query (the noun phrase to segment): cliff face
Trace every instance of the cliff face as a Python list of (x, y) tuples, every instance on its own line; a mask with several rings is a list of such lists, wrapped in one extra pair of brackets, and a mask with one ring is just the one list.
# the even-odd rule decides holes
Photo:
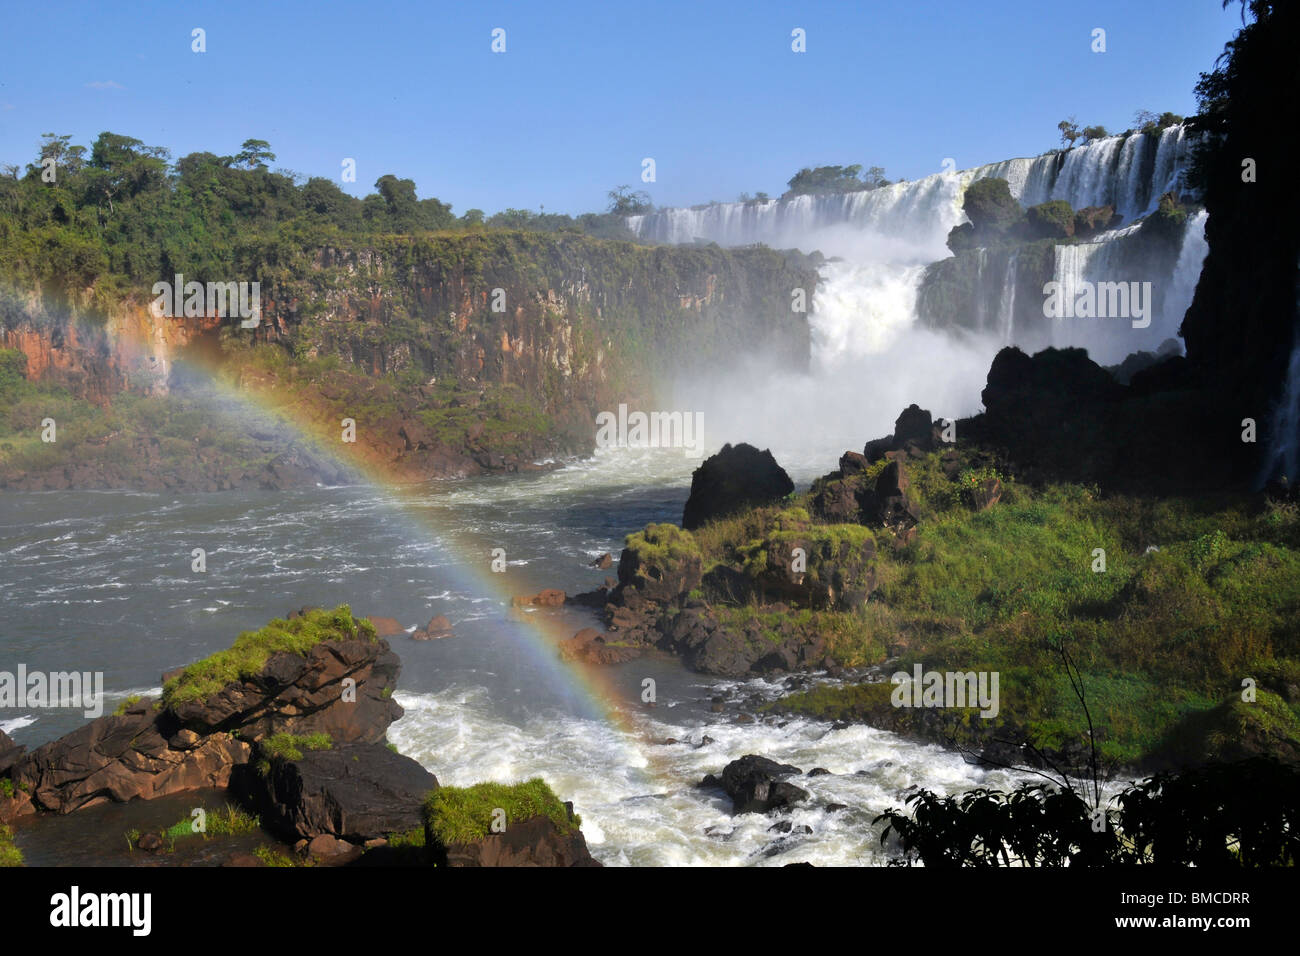
[[(818, 277), (812, 259), (765, 249), (659, 248), (569, 234), (481, 232), (421, 237), (387, 237), (364, 246), (340, 244), (262, 258), (245, 273), (260, 281), (261, 324), (247, 331), (236, 316), (158, 317), (143, 293), (114, 303), (98, 314), (69, 297), (0, 291), (1, 346), (24, 353), (28, 380), (64, 388), (82, 404), (59, 406), (60, 442), (43, 446), (36, 436), (39, 421), (56, 410), (55, 396), (16, 403), (0, 423), (0, 485), (23, 488), (172, 486), (203, 489), (337, 480), (331, 456), (341, 465), (377, 468), (402, 481), (519, 469), (541, 459), (592, 450), (596, 414), (624, 403), (651, 411), (659, 384), (704, 373), (740, 354), (766, 352), (793, 369), (808, 366), (809, 334), (806, 317), (791, 310), (792, 289), (804, 288), (810, 300)], [(235, 398), (210, 380), (236, 385), (256, 406), (287, 416), (286, 429), (234, 427), (211, 412)], [(276, 432), (335, 437), (318, 450), (265, 438)], [(342, 418), (356, 420), (356, 442), (339, 455), (338, 431)], [(153, 411), (112, 399), (127, 391), (159, 397)], [(197, 413), (207, 422), (199, 435), (188, 425)], [(91, 290), (83, 298), (104, 302), (104, 290)]]
[(326, 247), (271, 277), (262, 271), (262, 324), (252, 332), (240, 330), (236, 318), (155, 318), (145, 301), (126, 301), (98, 320), (43, 308), (38, 292), (6, 311), (3, 344), (27, 354), (29, 379), (63, 384), (76, 395), (101, 403), (122, 389), (166, 392), (173, 361), (200, 353), (208, 360), (225, 360), (223, 341), (277, 342), (306, 357), (338, 356), (342, 364), (369, 375), (410, 372), (465, 384), (518, 386), (553, 413), (575, 402), (589, 407), (617, 400), (650, 399), (655, 381), (700, 371), (737, 352), (771, 350), (798, 368), (808, 362), (808, 328), (803, 316), (790, 310), (792, 288), (815, 289), (816, 274), (811, 262), (765, 249), (654, 248), (573, 235), (485, 231), (466, 235), (384, 239), (370, 247)]

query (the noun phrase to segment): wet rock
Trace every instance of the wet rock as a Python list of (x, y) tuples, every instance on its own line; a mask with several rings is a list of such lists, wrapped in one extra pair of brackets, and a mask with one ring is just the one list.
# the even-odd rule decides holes
[(607, 570), (613, 565), (613, 555), (607, 552), (601, 555), (589, 564), (590, 566), (601, 570)]
[(517, 596), (512, 599), (512, 604), (516, 606), (561, 607), (565, 602), (565, 592), (557, 589), (544, 589), (535, 595), (527, 596)]
[(444, 615), (436, 615), (425, 626), (414, 631), (411, 635), (411, 639), (421, 641), (436, 640), (454, 636), (451, 623)]
[(815, 767), (807, 773), (807, 776), (812, 777), (827, 775), (831, 773), (828, 769), (821, 767)]
[(733, 800), (733, 812), (737, 814), (751, 812), (765, 813), (773, 809), (788, 807), (809, 797), (808, 792), (783, 780), (783, 777), (803, 773), (797, 767), (779, 763), (758, 755), (747, 755), (730, 763), (724, 768), (721, 779), (722, 787)]
[(395, 636), (399, 634), (403, 634), (405, 630), (402, 626), (396, 619), (388, 617), (379, 617), (371, 616), (366, 618), (375, 628), (377, 635), (384, 638)]

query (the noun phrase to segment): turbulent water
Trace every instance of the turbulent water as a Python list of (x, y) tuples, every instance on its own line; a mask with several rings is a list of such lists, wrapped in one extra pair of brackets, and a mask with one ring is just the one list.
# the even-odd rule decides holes
[[(619, 548), (623, 534), (653, 520), (679, 520), (695, 462), (671, 451), (623, 450), (545, 474), (430, 485), (402, 493), (365, 487), (185, 496), (121, 493), (19, 493), (0, 496), (1, 668), (104, 671), (108, 711), (127, 695), (158, 690), (159, 673), (229, 645), (237, 633), (299, 606), (349, 602), (356, 612), (396, 617), (408, 628), (445, 613), (457, 636), (435, 642), (392, 640), (404, 663), (397, 696), (407, 715), (390, 729), (390, 738), (449, 785), (541, 775), (577, 807), (594, 855), (609, 864), (690, 864), (879, 863), (886, 859), (870, 820), (918, 784), (948, 793), (1008, 779), (970, 767), (959, 756), (864, 727), (835, 728), (814, 720), (737, 722), (734, 716), (780, 691), (774, 683), (714, 681), (662, 659), (589, 670), (560, 663), (552, 645), (531, 623), (513, 620), (506, 596), (555, 585), (571, 592), (595, 587), (605, 575), (586, 566), (595, 555)], [(795, 834), (771, 833), (773, 817), (731, 816), (725, 796), (693, 785), (745, 753), (759, 753), (803, 768), (824, 767), (832, 774), (798, 780), (814, 797), (792, 816)], [(18, 742), (36, 746), (85, 722), (80, 710), (0, 712), (4, 727)], [(80, 825), (76, 814), (37, 841), (34, 859), (68, 862), (57, 850)], [(96, 833), (139, 825), (127, 808), (103, 808), (85, 824)], [(570, 608), (532, 613), (559, 617), (553, 632), (565, 636), (594, 621), (589, 612)], [(502, 576), (487, 572), (492, 547), (505, 547), (510, 566)], [(657, 706), (649, 709), (639, 698), (645, 676), (657, 682)], [(190, 551), (206, 548), (207, 572), (192, 573)], [(795, 475), (806, 481), (818, 463), (809, 460)], [(710, 710), (716, 695), (729, 699), (723, 714)]]

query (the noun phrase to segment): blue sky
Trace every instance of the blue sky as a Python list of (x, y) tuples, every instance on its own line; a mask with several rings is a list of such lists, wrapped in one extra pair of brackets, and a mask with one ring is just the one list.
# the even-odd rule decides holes
[[(1073, 113), (1081, 123), (1124, 129), (1138, 108), (1191, 113), (1197, 74), (1210, 68), (1241, 19), (1237, 5), (1222, 11), (1219, 0), (1151, 0), (1095, 3), (904, 0), (877, 3), (683, 2), (375, 2), (8, 3), (0, 19), (0, 163), (29, 163), (42, 132), (68, 133), (87, 146), (105, 129), (171, 148), (174, 158), (199, 150), (233, 155), (247, 137), (270, 140), (280, 168), (338, 179), (344, 157), (357, 160), (357, 182), (343, 187), (360, 196), (385, 172), (415, 179), (420, 197), (437, 196), (458, 212), (518, 207), (572, 213), (602, 209), (611, 186), (643, 187), (660, 206), (692, 204), (762, 190), (777, 196), (796, 169), (812, 164), (882, 165), (891, 179), (938, 173), (946, 156), (963, 168), (1057, 146), (1056, 122)], [(657, 182), (640, 182), (643, 157), (656, 159)], [(191, 52), (191, 29), (205, 29), (207, 53)], [(791, 52), (791, 30), (805, 29), (807, 53)], [(491, 30), (505, 29), (506, 53), (493, 54)], [(1092, 53), (1092, 30), (1106, 30), (1106, 53)]]

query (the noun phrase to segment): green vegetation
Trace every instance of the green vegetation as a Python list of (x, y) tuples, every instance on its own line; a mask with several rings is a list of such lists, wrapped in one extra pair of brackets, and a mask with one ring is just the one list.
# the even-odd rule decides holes
[(316, 645), (326, 640), (361, 640), (375, 642), (377, 638), (373, 625), (363, 619), (354, 619), (347, 604), (331, 610), (313, 610), (301, 617), (291, 620), (275, 619), (259, 630), (241, 633), (232, 646), (186, 668), (183, 672), (166, 683), (163, 695), (164, 707), (173, 707), (184, 702), (203, 699), (218, 691), (227, 684), (257, 674), (274, 653), (287, 652), (305, 655)]
[(651, 566), (669, 566), (699, 555), (700, 551), (691, 532), (669, 523), (648, 524), (642, 531), (626, 535), (625, 546), (636, 551), (642, 563)]
[[(896, 655), (896, 670), (999, 671), (1003, 706), (996, 720), (968, 719), (955, 736), (973, 747), (991, 734), (1028, 736), (1052, 751), (1078, 747), (1086, 736), (1086, 718), (1060, 662), (1064, 646), (1082, 674), (1102, 760), (1112, 765), (1136, 765), (1186, 752), (1242, 756), (1254, 751), (1300, 752), (1300, 638), (1293, 625), (1300, 613), (1300, 508), (1239, 498), (1157, 500), (1101, 493), (1079, 485), (1027, 486), (970, 453), (956, 464), (934, 453), (907, 463), (908, 495), (923, 517), (906, 545), (881, 530), (874, 566), (876, 588), (869, 602), (851, 612), (766, 608), (754, 594), (709, 587), (718, 578), (706, 575), (704, 593), (724, 623), (774, 644), (796, 629), (828, 638), (834, 658), (850, 664), (873, 664)], [(839, 539), (850, 526), (812, 522), (806, 532), (794, 530), (806, 520), (812, 491), (790, 508), (758, 508), (705, 526), (693, 535), (709, 570), (725, 565), (756, 581), (765, 571), (763, 542), (821, 535)], [(820, 688), (784, 699), (774, 708), (834, 719), (860, 719), (933, 737), (936, 727), (919, 713), (889, 706), (890, 684)], [(968, 491), (991, 477), (1002, 482), (1001, 502), (986, 510), (974, 510)], [(1242, 701), (1242, 681), (1250, 677), (1259, 687), (1255, 702)], [(1093, 571), (1097, 548), (1105, 550), (1105, 572)]]
[(0, 868), (19, 867), (23, 865), (23, 857), (21, 852), (13, 843), (13, 834), (11, 828), (4, 824), (0, 823)]
[(288, 868), (309, 866), (313, 865), (310, 861), (296, 860), (283, 850), (266, 846), (259, 846), (253, 850), (253, 855), (259, 859), (265, 867)]
[(513, 785), (484, 783), (465, 788), (443, 787), (432, 792), (426, 800), (423, 810), (427, 832), (434, 841), (444, 846), (482, 839), (490, 834), (495, 812), (504, 809), (506, 825), (541, 816), (549, 818), (562, 833), (569, 833), (582, 823), (576, 815), (571, 818), (565, 806), (541, 777)]
[(267, 737), (259, 743), (260, 753), (268, 760), (282, 759), (289, 760), (300, 760), (303, 756), (303, 751), (316, 751), (332, 749), (332, 738), (324, 732), (307, 735), (295, 735), (287, 733), (280, 733)]
[(887, 823), (881, 832), (882, 845), (894, 833), (904, 849), (891, 865), (922, 863), (928, 868), (971, 867), (1088, 867), (1149, 865), (1207, 870), (1218, 873), (1231, 868), (1294, 867), (1300, 855), (1296, 808), (1300, 807), (1300, 770), (1271, 760), (1256, 758), (1154, 776), (1128, 787), (1106, 807), (1097, 791), (1084, 795), (1066, 779), (1053, 786), (1039, 781), (1023, 784), (1011, 793), (977, 789), (958, 796), (941, 797), (925, 789), (908, 797), (912, 816), (891, 808), (873, 821)]
[[(197, 831), (193, 828), (197, 818), (191, 817), (182, 819), (160, 833), (168, 852), (173, 852), (177, 840), (200, 835), (205, 839), (232, 836), (257, 831), (260, 826), (259, 819), (235, 805), (228, 804), (220, 809), (205, 813), (203, 831)], [(139, 830), (131, 830), (126, 835), (128, 845), (133, 848), (137, 845), (140, 835)]]
[(127, 711), (141, 700), (141, 695), (130, 695), (120, 703), (112, 713), (116, 716), (121, 716), (125, 715)]
[(13, 782), (9, 777), (0, 778), (0, 797), (7, 798), (13, 798), (15, 791), (15, 787)]
[(878, 188), (890, 184), (882, 167), (872, 166), (863, 175), (861, 164), (845, 166), (824, 166), (813, 168), (803, 168), (788, 181), (788, 190), (781, 198), (786, 199), (801, 195), (837, 194)]
[(1072, 236), (1075, 230), (1075, 212), (1066, 200), (1053, 200), (1028, 208), (1025, 212), (1027, 226), (1033, 239), (1066, 239)]

